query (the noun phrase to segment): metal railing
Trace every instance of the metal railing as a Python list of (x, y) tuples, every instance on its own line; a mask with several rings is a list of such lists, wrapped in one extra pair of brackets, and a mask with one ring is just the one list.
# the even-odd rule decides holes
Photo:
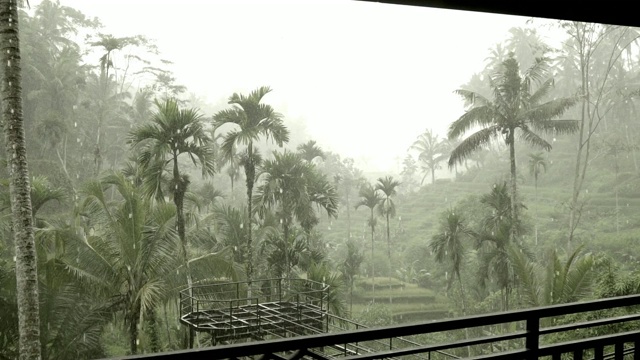
[[(234, 359), (246, 357), (265, 359), (290, 359), (311, 358), (319, 360), (339, 357), (362, 360), (390, 358), (404, 358), (411, 355), (420, 355), (428, 359), (443, 358), (437, 351), (468, 352), (464, 357), (476, 359), (556, 359), (567, 358), (580, 359), (631, 358), (640, 359), (640, 315), (638, 311), (640, 303), (640, 295), (621, 297), (472, 316), (428, 322), (375, 328), (370, 328), (265, 341), (261, 341), (155, 354), (126, 357), (125, 359)], [(375, 348), (375, 352), (360, 353), (357, 349), (340, 354), (327, 354), (324, 350), (328, 348), (354, 349), (353, 345), (374, 341), (388, 343), (389, 339), (404, 338), (428, 334), (447, 334), (465, 329), (473, 330), (477, 337), (420, 345), (416, 341), (399, 348)], [(607, 314), (605, 310), (619, 309), (617, 314)], [(562, 336), (572, 339), (567, 341), (557, 341)], [(584, 317), (575, 317), (581, 313)], [(594, 333), (587, 334), (590, 329)]]

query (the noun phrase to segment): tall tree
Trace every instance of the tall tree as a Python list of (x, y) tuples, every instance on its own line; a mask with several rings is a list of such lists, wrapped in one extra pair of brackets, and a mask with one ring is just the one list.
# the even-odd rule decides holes
[(438, 135), (433, 133), (429, 128), (422, 134), (421, 134), (413, 144), (411, 148), (418, 151), (418, 160), (425, 174), (421, 181), (421, 185), (429, 172), (431, 175), (433, 185), (435, 182), (435, 170), (440, 168), (440, 163), (446, 159), (448, 150), (445, 142), (438, 139)]
[(324, 152), (317, 144), (315, 140), (310, 140), (305, 143), (301, 144), (297, 147), (298, 152), (300, 153), (302, 158), (309, 163), (313, 162), (316, 158), (320, 158), (324, 160), (325, 156)]
[(2, 0), (0, 4), (0, 45), (2, 49), (0, 57), (0, 72), (2, 76), (1, 95), (7, 160), (10, 177), (10, 187), (12, 215), (12, 227), (15, 245), (17, 290), (19, 329), (19, 359), (41, 359), (41, 353), (37, 261), (34, 233), (28, 164), (24, 130), (23, 126), (20, 52), (18, 4), (18, 0)]
[[(622, 55), (631, 48), (637, 49), (639, 35), (636, 29), (627, 27), (572, 21), (559, 23), (569, 36), (569, 40), (564, 43), (562, 60), (559, 75), (564, 78), (565, 92), (580, 94), (580, 105), (577, 115), (579, 124), (578, 129), (576, 158), (573, 174), (573, 185), (569, 207), (569, 227), (568, 244), (570, 246), (581, 218), (582, 208), (580, 197), (585, 182), (588, 166), (593, 155), (592, 143), (593, 137), (602, 124), (607, 127), (606, 120), (612, 108), (620, 106), (621, 100), (619, 96), (622, 92), (618, 87), (613, 85), (616, 80), (616, 68), (624, 68)], [(629, 76), (621, 76), (622, 80)]]
[(229, 98), (230, 109), (223, 110), (215, 114), (213, 118), (214, 126), (217, 129), (226, 124), (233, 124), (234, 128), (225, 133), (221, 150), (225, 159), (236, 155), (234, 150), (239, 144), (247, 146), (241, 153), (241, 163), (244, 169), (247, 195), (248, 229), (246, 242), (247, 252), (246, 270), (248, 282), (250, 286), (253, 276), (253, 255), (252, 232), (251, 226), (253, 217), (253, 190), (256, 179), (256, 169), (261, 163), (260, 152), (254, 147), (254, 143), (264, 137), (272, 140), (281, 148), (289, 139), (289, 130), (283, 125), (282, 115), (278, 113), (269, 105), (261, 103), (262, 99), (272, 90), (268, 87), (261, 87), (251, 92), (248, 96), (235, 93)]
[(396, 211), (396, 207), (392, 197), (397, 193), (397, 187), (401, 184), (390, 176), (378, 178), (375, 189), (382, 193), (382, 199), (378, 207), (379, 214), (386, 218), (386, 227), (388, 258), (391, 265), (390, 227), (390, 218), (395, 217)]
[(143, 169), (144, 175), (143, 185), (148, 196), (155, 197), (159, 202), (164, 202), (163, 183), (163, 177), (166, 170), (171, 176), (169, 190), (173, 196), (173, 201), (176, 207), (176, 224), (181, 246), (182, 257), (187, 270), (187, 278), (189, 287), (191, 287), (191, 274), (189, 266), (189, 243), (185, 233), (184, 199), (190, 181), (187, 175), (180, 172), (178, 157), (185, 154), (192, 160), (193, 164), (202, 168), (202, 176), (212, 176), (215, 170), (213, 153), (210, 139), (204, 129), (198, 110), (192, 108), (186, 109), (180, 109), (176, 100), (168, 99), (161, 103), (156, 101), (157, 110), (154, 114), (151, 122), (139, 126), (131, 131), (129, 138), (129, 142), (134, 149), (138, 151), (138, 160)]
[(414, 189), (417, 184), (414, 177), (417, 172), (417, 166), (416, 162), (413, 157), (409, 154), (407, 154), (403, 161), (403, 167), (401, 173), (403, 188), (406, 188), (409, 193), (413, 192)]
[[(141, 188), (136, 186), (122, 174), (114, 173), (99, 181), (88, 182), (84, 191), (86, 197), (78, 212), (88, 217), (91, 228), (73, 232), (80, 235), (70, 236), (68, 241), (75, 246), (63, 263), (65, 268), (79, 279), (89, 284), (100, 294), (105, 295), (111, 307), (122, 312), (127, 326), (131, 354), (137, 353), (140, 319), (149, 316), (162, 302), (167, 300), (170, 290), (183, 286), (185, 269), (192, 268), (197, 278), (208, 279), (214, 274), (236, 277), (233, 267), (222, 255), (213, 253), (185, 262), (174, 254), (182, 245), (174, 225), (177, 208), (165, 203), (154, 203)], [(122, 200), (114, 203), (107, 200), (106, 193), (109, 187), (114, 187)]]
[(530, 174), (534, 176), (534, 185), (535, 213), (535, 226), (534, 224), (535, 232), (535, 244), (538, 245), (538, 234), (537, 221), (538, 215), (537, 208), (538, 190), (537, 192), (538, 184), (538, 180), (539, 176), (542, 172), (546, 172), (547, 168), (547, 163), (542, 152), (535, 153), (529, 154), (529, 170)]
[(461, 302), (464, 316), (466, 313), (466, 308), (464, 288), (460, 273), (463, 261), (466, 255), (466, 251), (464, 243), (474, 238), (475, 234), (466, 224), (459, 211), (452, 210), (445, 213), (441, 220), (437, 234), (432, 237), (429, 246), (435, 255), (436, 261), (440, 263), (446, 263), (450, 264), (447, 290), (449, 290), (456, 279), (458, 280), (460, 287)]
[(375, 227), (377, 222), (374, 213), (375, 209), (379, 206), (383, 198), (381, 197), (376, 188), (374, 188), (370, 183), (366, 183), (360, 188), (359, 195), (361, 199), (355, 206), (356, 210), (362, 205), (370, 209), (370, 218), (367, 220), (371, 230), (371, 272), (370, 276), (372, 280), (372, 289), (375, 294), (375, 280), (374, 239)]
[[(502, 307), (505, 312), (509, 307), (509, 299), (513, 282), (513, 271), (508, 254), (508, 248), (513, 245), (512, 233), (523, 233), (523, 226), (521, 221), (512, 219), (511, 197), (509, 193), (507, 183), (503, 182), (502, 184), (495, 184), (490, 192), (481, 196), (480, 201), (487, 211), (481, 222), (481, 229), (476, 234), (476, 246), (479, 251), (480, 265), (478, 273), (481, 286), (485, 286), (487, 280), (493, 279), (502, 293)], [(516, 205), (518, 211), (525, 207), (521, 202)]]
[(353, 289), (355, 277), (359, 273), (361, 264), (364, 258), (363, 254), (359, 251), (357, 246), (352, 239), (348, 239), (346, 244), (347, 246), (347, 252), (344, 262), (343, 260), (341, 271), (342, 269), (343, 278), (345, 279), (350, 290), (349, 302), (350, 306), (349, 311), (352, 312), (353, 296)]
[[(286, 151), (282, 153), (274, 152), (274, 159), (265, 161), (260, 170), (264, 173), (263, 182), (258, 188), (255, 201), (258, 213), (263, 216), (265, 211), (269, 209), (274, 210), (282, 227), (285, 246), (289, 243), (291, 227), (296, 219), (307, 232), (318, 221), (313, 206), (322, 207), (330, 217), (337, 217), (337, 195), (335, 189), (329, 183), (325, 176), (316, 173), (315, 165), (305, 161), (300, 154)], [(286, 276), (290, 278), (289, 251), (285, 248), (285, 262)], [(324, 185), (318, 186), (313, 182), (320, 182), (324, 177)]]
[[(461, 163), (474, 152), (490, 143), (493, 139), (502, 139), (509, 148), (511, 182), (511, 217), (517, 221), (516, 156), (515, 150), (516, 132), (523, 141), (533, 146), (548, 151), (552, 148), (551, 144), (535, 132), (563, 134), (574, 133), (578, 128), (578, 122), (574, 120), (551, 120), (561, 115), (576, 102), (576, 98), (557, 98), (543, 103), (543, 101), (553, 86), (553, 78), (547, 78), (548, 67), (546, 58), (539, 58), (522, 74), (518, 62), (511, 53), (489, 80), (493, 95), (492, 100), (476, 92), (462, 89), (456, 90), (457, 94), (463, 97), (470, 108), (459, 118), (450, 125), (448, 135), (450, 139), (457, 139), (476, 126), (480, 125), (481, 129), (467, 137), (452, 151), (448, 162), (450, 169), (456, 163)], [(512, 232), (510, 236), (515, 239), (516, 233)], [(540, 84), (534, 91), (533, 84)]]

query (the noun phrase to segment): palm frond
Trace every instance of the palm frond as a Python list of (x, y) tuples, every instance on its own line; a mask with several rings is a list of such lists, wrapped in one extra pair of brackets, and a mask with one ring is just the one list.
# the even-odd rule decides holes
[(498, 125), (494, 125), (480, 130), (466, 138), (451, 152), (448, 162), (449, 167), (452, 168), (456, 163), (461, 164), (470, 154), (487, 145), (498, 135), (499, 129)]
[(536, 134), (531, 131), (527, 129), (521, 129), (520, 134), (521, 139), (526, 142), (530, 145), (534, 147), (540, 148), (546, 151), (550, 151), (552, 147), (548, 142)]
[(449, 127), (447, 135), (449, 139), (457, 139), (471, 129), (477, 126), (490, 126), (499, 120), (500, 114), (498, 110), (493, 105), (484, 105), (482, 106), (474, 107), (465, 112), (462, 116), (453, 122)]

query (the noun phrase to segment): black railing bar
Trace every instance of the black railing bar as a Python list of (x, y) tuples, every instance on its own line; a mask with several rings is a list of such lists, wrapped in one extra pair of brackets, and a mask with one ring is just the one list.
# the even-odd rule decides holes
[(466, 347), (467, 346), (479, 345), (522, 338), (526, 335), (526, 331), (522, 331), (505, 335), (489, 337), (485, 337), (470, 339), (447, 343), (443, 343), (434, 345), (426, 345), (417, 347), (384, 351), (373, 354), (366, 354), (348, 357), (349, 360), (365, 360), (378, 359), (388, 357), (393, 357), (411, 355), (441, 350)]
[(582, 349), (590, 349), (599, 346), (614, 345), (615, 343), (637, 341), (640, 334), (640, 330), (600, 336), (560, 343), (558, 343), (541, 346), (538, 352), (540, 356), (550, 356), (554, 354), (561, 353), (571, 352)]
[[(316, 284), (320, 286), (320, 288), (328, 288), (329, 286), (320, 282), (313, 280), (308, 279), (292, 278), (269, 278), (267, 279), (252, 280), (252, 284), (268, 281), (277, 281), (284, 280), (292, 282), (306, 282)], [(250, 282), (246, 281), (241, 281), (218, 283), (214, 283), (194, 285), (191, 286), (192, 289), (196, 288), (209, 287), (219, 287), (244, 284), (248, 284)], [(260, 290), (260, 286), (252, 286), (252, 290)], [(188, 289), (184, 289), (179, 292), (188, 291)]]
[[(320, 347), (338, 343), (347, 343), (363, 341), (380, 338), (389, 338), (387, 334), (392, 333), (397, 337), (417, 334), (438, 332), (466, 328), (470, 322), (475, 327), (524, 320), (537, 316), (546, 317), (625, 306), (636, 305), (640, 302), (640, 294), (620, 297), (597, 300), (589, 302), (555, 305), (540, 308), (517, 310), (512, 312), (477, 315), (454, 319), (450, 319), (424, 323), (395, 325), (387, 327), (368, 329), (359, 329), (354, 331), (306, 336), (290, 339), (281, 339), (264, 342), (258, 342), (247, 344), (225, 346), (185, 351), (178, 351), (159, 354), (149, 355), (164, 359), (179, 358), (179, 354), (190, 354), (206, 356), (212, 358), (227, 358), (229, 351), (238, 352), (241, 356), (254, 354), (271, 349), (288, 349), (305, 346)], [(137, 357), (142, 359), (147, 356)]]
[(515, 350), (507, 351), (499, 353), (485, 354), (472, 357), (466, 359), (471, 360), (483, 360), (487, 359), (496, 360), (500, 360), (505, 359), (503, 360), (524, 359), (528, 355), (528, 351), (523, 349), (524, 350)]
[(529, 312), (541, 318), (553, 317), (563, 315), (599, 310), (622, 307), (628, 307), (638, 305), (640, 305), (640, 293), (632, 295), (608, 298), (592, 300), (584, 302), (579, 302), (560, 304), (521, 310), (515, 312)]
[(635, 314), (633, 315), (628, 315), (620, 316), (612, 318), (601, 319), (589, 321), (578, 323), (569, 324), (543, 328), (539, 330), (539, 334), (543, 335), (567, 331), (585, 328), (590, 327), (600, 326), (633, 321), (640, 320), (640, 314)]
[[(633, 346), (631, 347), (623, 349), (622, 356), (627, 355), (629, 355), (635, 352), (635, 347)], [(615, 352), (610, 352), (603, 355), (603, 360), (610, 359), (615, 359), (616, 357), (616, 352), (614, 351)], [(595, 358), (593, 358), (589, 360), (593, 360)]]

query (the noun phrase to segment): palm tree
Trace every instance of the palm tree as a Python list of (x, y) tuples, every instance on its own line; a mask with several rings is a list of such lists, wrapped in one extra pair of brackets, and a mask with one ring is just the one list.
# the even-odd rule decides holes
[[(518, 62), (512, 53), (503, 61), (494, 75), (489, 78), (490, 86), (493, 91), (493, 99), (487, 98), (477, 92), (459, 89), (455, 92), (464, 98), (470, 108), (459, 118), (449, 126), (448, 136), (451, 140), (459, 137), (478, 125), (481, 129), (467, 137), (451, 152), (448, 164), (451, 169), (456, 163), (461, 163), (474, 152), (490, 143), (493, 139), (502, 139), (509, 148), (510, 156), (512, 218), (517, 220), (516, 203), (516, 161), (515, 146), (516, 132), (520, 138), (531, 145), (548, 151), (552, 148), (551, 144), (534, 132), (566, 134), (575, 132), (578, 128), (578, 122), (574, 120), (550, 120), (561, 115), (576, 102), (576, 98), (560, 98), (545, 102), (542, 102), (553, 86), (553, 78), (542, 81), (547, 76), (547, 61), (544, 57), (536, 59), (535, 63), (522, 74)], [(534, 82), (539, 84), (538, 90), (533, 90)], [(509, 235), (515, 238), (516, 233)]]
[(383, 199), (374, 187), (370, 183), (366, 183), (360, 188), (359, 195), (361, 198), (359, 202), (355, 206), (356, 211), (360, 206), (364, 206), (370, 209), (370, 216), (368, 223), (371, 229), (371, 272), (370, 276), (372, 280), (372, 287), (374, 294), (375, 294), (374, 257), (374, 235), (376, 223), (376, 219), (374, 216), (374, 211), (380, 204)]
[(528, 257), (514, 247), (509, 248), (509, 255), (522, 292), (522, 298), (527, 306), (535, 307), (559, 304), (578, 301), (589, 295), (592, 284), (596, 277), (596, 258), (590, 253), (582, 254), (583, 246), (579, 246), (567, 256), (564, 263), (556, 250), (548, 251), (546, 264), (535, 263)]
[(456, 278), (459, 280), (463, 310), (464, 314), (466, 310), (464, 295), (464, 287), (461, 278), (460, 271), (464, 257), (466, 252), (464, 242), (472, 239), (476, 234), (466, 226), (464, 219), (458, 211), (452, 210), (444, 214), (437, 234), (432, 237), (429, 246), (435, 255), (436, 261), (440, 263), (446, 262), (450, 263), (450, 275), (448, 278), (448, 288), (449, 290)]
[[(480, 267), (478, 273), (481, 286), (485, 286), (486, 279), (494, 278), (502, 294), (502, 306), (504, 311), (508, 310), (510, 294), (513, 281), (513, 270), (508, 255), (508, 246), (515, 245), (510, 234), (523, 232), (523, 226), (520, 221), (512, 218), (511, 197), (507, 189), (507, 182), (494, 185), (490, 193), (481, 196), (480, 202), (488, 211), (482, 220), (480, 232), (476, 234), (476, 246), (480, 252)], [(521, 202), (516, 205), (517, 211), (525, 207)]]
[(538, 177), (543, 171), (546, 172), (547, 168), (547, 163), (541, 152), (529, 154), (529, 170), (530, 174), (534, 176), (535, 202), (536, 203), (535, 216), (536, 219), (535, 224), (535, 245), (539, 244), (538, 243), (537, 218), (538, 217), (537, 210), (537, 191)]
[(15, 245), (17, 292), (19, 328), (19, 359), (41, 359), (37, 258), (35, 243), (29, 176), (22, 111), (21, 64), (19, 33), (18, 1), (14, 0), (0, 1), (0, 44), (3, 50), (0, 55), (2, 80), (1, 90), (3, 119), (5, 136), (6, 157), (10, 171), (10, 187), (12, 214), (12, 227)]
[[(153, 202), (141, 188), (136, 186), (121, 173), (113, 173), (101, 180), (89, 182), (84, 190), (86, 197), (80, 206), (78, 213), (86, 216), (87, 227), (67, 232), (78, 235), (68, 237), (70, 251), (63, 261), (64, 268), (81, 281), (88, 284), (98, 293), (108, 300), (108, 307), (122, 312), (128, 328), (130, 350), (133, 355), (137, 352), (140, 319), (148, 316), (178, 288), (184, 286), (184, 272), (193, 269), (193, 278), (203, 280), (217, 275), (237, 278), (237, 273), (224, 253), (210, 253), (185, 262), (174, 254), (182, 245), (174, 224), (177, 210), (173, 205)], [(109, 187), (114, 187), (122, 200), (114, 203), (107, 201), (106, 196)]]
[(189, 243), (185, 233), (184, 198), (190, 182), (188, 176), (180, 172), (178, 157), (187, 154), (194, 164), (201, 166), (203, 176), (213, 175), (215, 169), (213, 153), (209, 138), (202, 125), (201, 116), (195, 108), (180, 109), (176, 99), (168, 99), (161, 103), (156, 100), (157, 110), (154, 114), (151, 122), (139, 126), (131, 131), (128, 141), (134, 149), (138, 151), (138, 160), (144, 172), (143, 186), (148, 197), (155, 197), (159, 202), (164, 202), (163, 184), (165, 171), (171, 174), (169, 190), (173, 195), (173, 201), (176, 207), (176, 224), (181, 246), (182, 258), (187, 267), (186, 277), (191, 288), (191, 274), (188, 263)]
[(317, 158), (325, 159), (325, 154), (319, 146), (317, 146), (316, 141), (310, 140), (305, 143), (298, 145), (297, 149), (301, 156), (304, 160), (310, 163)]
[(389, 261), (391, 265), (390, 228), (390, 217), (395, 217), (396, 213), (396, 208), (392, 198), (397, 192), (396, 188), (401, 184), (390, 176), (378, 178), (375, 189), (382, 192), (383, 199), (381, 201), (378, 207), (378, 213), (386, 218), (386, 230), (387, 234), (388, 256)]
[(260, 152), (254, 148), (254, 142), (263, 137), (273, 140), (281, 148), (289, 139), (289, 132), (282, 122), (282, 115), (276, 112), (270, 105), (262, 104), (262, 99), (272, 90), (268, 87), (260, 87), (252, 92), (247, 96), (235, 93), (228, 99), (233, 108), (220, 111), (213, 116), (214, 126), (217, 129), (225, 124), (234, 124), (234, 128), (225, 134), (221, 150), (225, 158), (235, 157), (234, 150), (239, 144), (246, 145), (246, 149), (241, 154), (241, 164), (244, 168), (247, 193), (248, 230), (246, 243), (247, 249), (247, 279), (250, 287), (253, 275), (253, 252), (251, 222), (253, 218), (253, 189), (256, 178), (256, 169), (261, 162)]
[(418, 159), (421, 163), (422, 169), (425, 173), (421, 181), (421, 185), (423, 183), (426, 176), (430, 171), (432, 180), (433, 185), (435, 182), (435, 170), (440, 168), (440, 163), (446, 159), (447, 153), (447, 149), (446, 142), (440, 141), (437, 134), (432, 134), (434, 133), (429, 128), (422, 134), (421, 134), (411, 147), (419, 152)]
[[(283, 230), (283, 237), (285, 245), (289, 243), (290, 231), (294, 220), (298, 221), (308, 233), (318, 221), (313, 206), (317, 205), (325, 210), (329, 216), (337, 217), (337, 195), (335, 190), (326, 178), (316, 170), (314, 165), (303, 160), (300, 154), (294, 153), (286, 150), (282, 153), (274, 152), (274, 159), (265, 161), (260, 171), (264, 173), (263, 184), (258, 187), (255, 201), (258, 214), (262, 217), (267, 209), (275, 210), (276, 215), (279, 219)], [(289, 278), (289, 251), (285, 248), (285, 268)]]
[[(77, 253), (70, 253), (64, 264), (67, 270), (83, 281), (89, 282), (97, 292), (111, 299), (110, 305), (122, 311), (128, 327), (130, 353), (136, 354), (138, 341), (139, 319), (149, 309), (155, 308), (170, 288), (178, 285), (167, 283), (183, 263), (172, 254), (179, 249), (179, 241), (172, 222), (176, 213), (175, 208), (166, 204), (160, 204), (154, 207), (149, 199), (137, 188), (121, 174), (112, 174), (102, 182), (96, 181), (89, 182), (84, 190), (86, 197), (81, 205), (80, 212), (90, 215), (89, 219), (97, 225), (84, 236), (73, 236), (67, 241), (77, 247)], [(104, 185), (114, 186), (123, 200), (114, 206), (107, 203)]]
[(347, 246), (347, 253), (345, 259), (342, 264), (342, 269), (343, 278), (345, 279), (350, 290), (350, 295), (349, 300), (350, 305), (349, 312), (352, 313), (353, 293), (353, 289), (355, 277), (359, 272), (360, 266), (364, 258), (362, 254), (358, 249), (355, 243), (352, 239), (348, 239), (346, 244)]

